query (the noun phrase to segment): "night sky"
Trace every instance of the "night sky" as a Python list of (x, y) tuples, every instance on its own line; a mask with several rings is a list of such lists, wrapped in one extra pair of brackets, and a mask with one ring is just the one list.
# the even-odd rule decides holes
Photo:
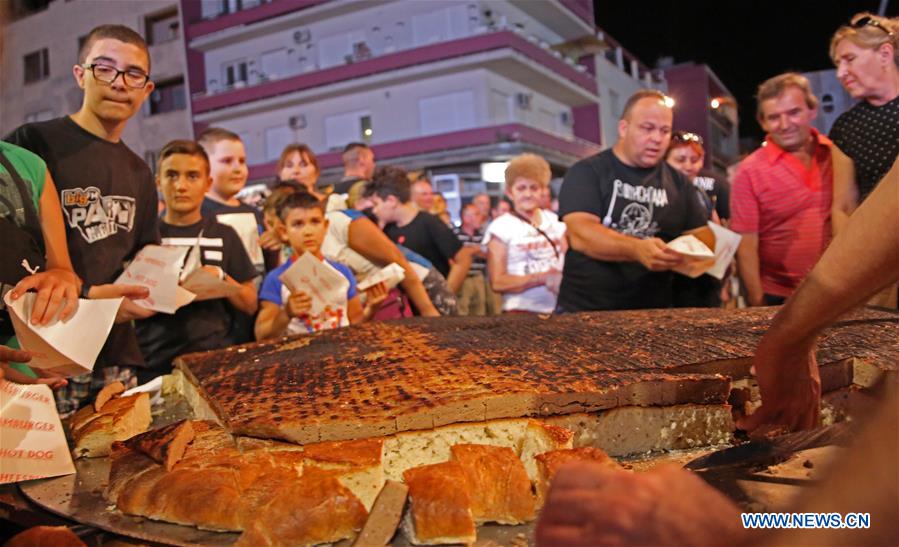
[[(690, 61), (708, 64), (737, 99), (740, 109), (740, 136), (759, 137), (763, 133), (754, 119), (755, 105), (753, 96), (759, 83), (772, 76), (790, 70), (802, 72), (833, 68), (828, 55), (829, 40), (835, 30), (855, 13), (863, 11), (877, 12), (881, 0), (832, 1), (828, 0), (684, 0), (626, 1), (594, 0), (596, 23), (646, 64), (653, 66), (660, 57), (673, 56), (675, 63)], [(899, 0), (891, 0), (886, 13), (889, 17), (899, 16)]]

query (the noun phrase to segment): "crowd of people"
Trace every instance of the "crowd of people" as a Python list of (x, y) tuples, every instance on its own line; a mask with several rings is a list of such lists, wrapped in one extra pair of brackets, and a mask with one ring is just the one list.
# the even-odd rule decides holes
[[(631, 96), (622, 110), (615, 146), (576, 163), (566, 171), (557, 196), (551, 191), (552, 169), (545, 159), (529, 152), (509, 159), (502, 198), (479, 193), (461, 207), (459, 225), (452, 224), (446, 200), (433, 189), (425, 171), (408, 172), (398, 165), (377, 165), (374, 150), (363, 142), (348, 143), (343, 152), (344, 176), (334, 184), (323, 180), (315, 152), (302, 142), (285, 147), (262, 203), (253, 206), (239, 199), (249, 175), (244, 144), (236, 132), (210, 127), (193, 140), (175, 139), (162, 148), (153, 171), (120, 140), (124, 128), (153, 90), (149, 50), (141, 35), (124, 26), (98, 26), (85, 39), (73, 72), (85, 98), (79, 111), (67, 117), (20, 126), (0, 143), (1, 217), (4, 240), (13, 244), (1, 262), (3, 289), (15, 299), (32, 290), (38, 293), (31, 320), (38, 324), (73, 314), (77, 298), (124, 297), (116, 322), (91, 374), (67, 379), (46, 378), (24, 366), (4, 366), (10, 379), (53, 384), (61, 414), (73, 412), (104, 384), (117, 379), (130, 386), (167, 372), (178, 354), (361, 322), (423, 316), (566, 312), (681, 307), (718, 307), (732, 298), (731, 284), (708, 275), (691, 278), (674, 272), (687, 259), (666, 243), (709, 222), (725, 225), (742, 235), (735, 265), (748, 306), (782, 304), (797, 289), (858, 206), (886, 174), (899, 152), (899, 21), (862, 14), (835, 33), (830, 51), (842, 83), (859, 103), (838, 119), (829, 139), (812, 128), (818, 104), (805, 78), (793, 72), (776, 76), (758, 86), (757, 120), (766, 133), (765, 145), (741, 160), (731, 182), (705, 172), (703, 138), (673, 127), (673, 109), (663, 92), (645, 88)], [(147, 289), (114, 283), (129, 260), (150, 243), (199, 249), (196, 265), (236, 288), (229, 297), (190, 303), (173, 314), (156, 313), (138, 304)], [(281, 276), (305, 252), (334, 269), (347, 281), (346, 304), (331, 321), (311, 317), (312, 294), (287, 287)], [(363, 282), (391, 263), (404, 272), (397, 286)], [(16, 347), (11, 324), (5, 309), (0, 321), (5, 346)], [(896, 304), (894, 282), (876, 302)]]
[[(64, 379), (25, 366), (31, 355), (18, 349), (8, 310), (0, 310), (0, 377), (20, 383), (44, 382), (54, 389), (60, 415), (84, 406), (104, 384), (117, 379), (129, 386), (169, 371), (176, 355), (278, 336), (411, 316), (480, 315), (677, 307), (717, 307), (733, 296), (727, 284), (707, 275), (691, 278), (673, 272), (686, 260), (666, 242), (710, 222), (724, 225), (742, 235), (735, 266), (748, 306), (783, 304), (756, 351), (754, 363), (763, 405), (737, 425), (748, 432), (767, 428), (808, 429), (819, 423), (820, 383), (814, 350), (821, 330), (845, 312), (865, 302), (896, 307), (899, 256), (899, 20), (862, 13), (835, 32), (829, 49), (841, 83), (859, 103), (838, 118), (828, 137), (812, 128), (818, 103), (805, 78), (793, 72), (776, 76), (758, 86), (757, 120), (766, 133), (765, 145), (741, 160), (730, 182), (703, 173), (703, 139), (672, 127), (673, 111), (662, 92), (642, 89), (626, 101), (615, 146), (568, 168), (557, 197), (550, 191), (551, 167), (539, 155), (523, 154), (509, 160), (502, 200), (481, 193), (462, 206), (459, 226), (451, 225), (446, 203), (421, 172), (409, 173), (397, 166), (376, 167), (374, 151), (364, 143), (348, 143), (343, 154), (345, 173), (334, 185), (321, 180), (316, 155), (299, 142), (284, 148), (265, 201), (257, 208), (238, 199), (249, 178), (244, 145), (237, 133), (210, 127), (194, 140), (172, 139), (161, 152), (154, 172), (121, 141), (122, 131), (154, 89), (148, 47), (140, 35), (127, 27), (103, 25), (87, 35), (72, 73), (85, 96), (79, 111), (67, 117), (23, 125), (0, 142), (0, 232), (6, 248), (0, 260), (1, 291), (13, 301), (35, 292), (29, 321), (36, 326), (73, 317), (79, 299), (123, 298), (114, 326), (90, 374)], [(764, 542), (842, 544), (853, 542), (895, 544), (895, 472), (895, 442), (895, 394), (845, 462), (801, 507), (807, 510), (870, 511), (877, 525), (866, 531), (828, 531), (816, 536), (755, 537), (737, 526), (737, 507), (683, 469), (668, 468), (647, 473), (621, 473), (586, 463), (560, 469), (537, 526), (541, 545), (667, 545)], [(126, 264), (151, 243), (197, 249), (194, 265), (233, 287), (228, 297), (191, 303), (172, 314), (156, 313), (138, 303), (149, 295), (146, 287), (116, 283)], [(280, 275), (301, 257), (332, 269), (346, 283), (346, 306), (325, 319), (311, 317), (312, 294), (289, 288)], [(362, 282), (393, 263), (404, 276), (396, 286)]]

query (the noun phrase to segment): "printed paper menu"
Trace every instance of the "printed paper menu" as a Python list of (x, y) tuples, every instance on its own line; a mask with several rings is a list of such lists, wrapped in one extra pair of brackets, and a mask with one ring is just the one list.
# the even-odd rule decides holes
[(43, 384), (21, 385), (0, 379), (0, 465), (0, 484), (76, 473), (70, 455), (52, 393), (48, 386)]
[[(279, 277), (286, 288), (293, 292), (303, 292), (310, 296), (312, 303), (309, 316), (301, 319), (307, 333), (349, 325), (347, 313), (347, 291), (349, 287), (349, 281), (331, 265), (305, 252)], [(291, 328), (291, 334), (304, 331), (295, 331)]]

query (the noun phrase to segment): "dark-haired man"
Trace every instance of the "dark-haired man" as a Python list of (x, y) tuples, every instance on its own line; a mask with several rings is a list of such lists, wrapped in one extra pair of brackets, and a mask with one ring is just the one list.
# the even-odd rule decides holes
[(340, 182), (334, 188), (335, 193), (344, 194), (357, 182), (371, 180), (375, 170), (375, 156), (373, 151), (367, 144), (360, 142), (352, 142), (346, 145), (342, 154), (342, 159), (344, 166), (344, 175)]
[(637, 92), (628, 99), (618, 124), (619, 138), (613, 148), (578, 162), (566, 174), (559, 197), (559, 215), (566, 224), (570, 246), (566, 256), (557, 307), (564, 311), (666, 308), (672, 305), (672, 269), (682, 263), (682, 256), (667, 248), (666, 242), (693, 228), (705, 225), (706, 214), (697, 191), (689, 181), (663, 161), (671, 137), (673, 114), (668, 98), (659, 91), (646, 89)]
[(757, 119), (766, 133), (766, 145), (746, 157), (740, 164), (733, 182), (731, 203), (732, 215), (731, 228), (742, 235), (737, 255), (739, 271), (750, 306), (780, 305), (789, 297), (815, 265), (829, 243), (833, 176), (830, 140), (816, 131), (812, 124), (817, 114), (817, 101), (806, 78), (797, 73), (786, 73), (771, 78), (760, 85), (757, 96), (758, 104)]
[[(147, 45), (138, 33), (121, 25), (104, 25), (91, 30), (79, 53), (79, 61), (73, 68), (73, 74), (84, 95), (81, 108), (72, 115), (48, 121), (23, 125), (5, 139), (35, 153), (45, 161), (60, 194), (69, 250), (75, 272), (84, 280), (82, 296), (89, 296), (92, 286), (114, 282), (123, 269), (123, 263), (131, 259), (145, 244), (158, 242), (157, 199), (149, 167), (120, 140), (129, 119), (137, 112), (155, 87), (150, 78), (150, 60)], [(130, 386), (136, 382), (135, 367), (144, 365), (131, 323), (122, 323), (114, 327), (95, 365), (93, 379), (88, 375), (71, 379), (68, 386), (57, 393), (57, 405), (62, 415), (74, 411), (105, 383), (117, 379)], [(147, 317), (153, 313), (126, 300), (120, 313), (133, 318)]]
[(405, 170), (390, 165), (377, 170), (372, 180), (366, 187), (365, 196), (371, 198), (373, 203), (373, 212), (385, 226), (384, 231), (394, 243), (404, 246), (427, 259), (446, 279), (450, 290), (454, 293), (459, 290), (466, 276), (476, 249), (465, 248), (450, 228), (435, 216), (418, 208), (411, 200), (411, 185)]
[[(217, 349), (235, 344), (232, 309), (252, 317), (257, 309), (256, 287), (253, 281), (258, 272), (246, 252), (239, 236), (232, 227), (218, 222), (214, 216), (203, 217), (200, 208), (212, 183), (209, 160), (203, 148), (192, 141), (176, 140), (168, 143), (160, 152), (156, 178), (156, 183), (165, 201), (166, 208), (160, 223), (162, 244), (189, 248), (187, 263), (201, 267), (240, 290), (227, 297), (193, 302), (181, 308), (174, 314), (159, 314), (137, 322), (138, 336), (148, 367), (139, 371), (139, 376), (142, 381), (171, 372), (171, 362), (178, 354)], [(190, 257), (195, 252), (199, 255)]]

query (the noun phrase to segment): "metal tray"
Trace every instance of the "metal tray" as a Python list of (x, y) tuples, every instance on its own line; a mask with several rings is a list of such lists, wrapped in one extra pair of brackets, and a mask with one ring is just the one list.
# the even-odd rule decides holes
[[(55, 514), (116, 534), (154, 543), (183, 546), (196, 545), (232, 545), (240, 535), (236, 533), (207, 531), (188, 526), (167, 523), (121, 513), (103, 495), (107, 485), (110, 466), (110, 458), (75, 459), (76, 474), (72, 475), (31, 481), (20, 483), (19, 487), (24, 496), (37, 505)], [(478, 543), (508, 545), (534, 544), (534, 522), (528, 524), (516, 526), (484, 525), (478, 527)], [(190, 406), (180, 397), (169, 395), (160, 409), (154, 409), (153, 427), (159, 427), (191, 416)], [(403, 534), (398, 532), (392, 544), (397, 547), (412, 547)], [(336, 543), (336, 547), (350, 547), (352, 540)]]

